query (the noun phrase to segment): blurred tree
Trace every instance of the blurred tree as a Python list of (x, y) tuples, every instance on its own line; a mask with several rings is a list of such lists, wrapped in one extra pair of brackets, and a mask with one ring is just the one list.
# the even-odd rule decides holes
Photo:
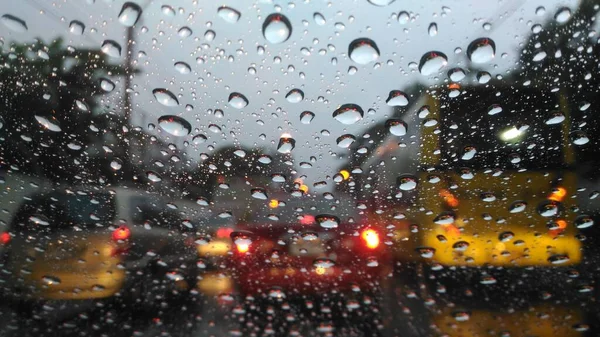
[(97, 113), (99, 107), (95, 98), (105, 92), (99, 88), (99, 76), (120, 76), (123, 72), (121, 67), (109, 64), (100, 50), (65, 48), (59, 38), (58, 39), (47, 45), (39, 40), (31, 44), (14, 44), (4, 47), (0, 56), (0, 111), (3, 126), (0, 132), (0, 139), (2, 146), (0, 157), (2, 164), (23, 172), (39, 175), (57, 181), (73, 181), (73, 179), (83, 179), (86, 174), (97, 176), (96, 168), (86, 165), (89, 161), (87, 146), (99, 140), (108, 124), (108, 119)]

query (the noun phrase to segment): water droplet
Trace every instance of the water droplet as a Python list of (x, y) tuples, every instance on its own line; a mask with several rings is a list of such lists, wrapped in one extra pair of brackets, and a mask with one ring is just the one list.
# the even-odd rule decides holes
[(139, 18), (142, 13), (142, 8), (135, 3), (131, 2), (127, 2), (123, 4), (122, 8), (118, 17), (118, 21), (125, 26), (130, 27), (134, 26), (139, 19)]
[(121, 53), (121, 46), (116, 42), (112, 40), (105, 40), (102, 45), (101, 50), (105, 54), (110, 57), (120, 57)]
[(535, 14), (539, 16), (543, 16), (546, 12), (546, 11), (545, 7), (541, 6), (540, 6), (536, 8)]
[(262, 200), (267, 200), (268, 198), (268, 196), (266, 190), (263, 188), (253, 188), (251, 191), (251, 196), (254, 198)]
[(498, 240), (502, 242), (507, 242), (513, 239), (515, 235), (513, 234), (515, 233), (508, 231), (506, 231), (499, 234)]
[(56, 285), (61, 284), (61, 280), (59, 277), (48, 275), (46, 275), (42, 277), (42, 281), (47, 285)]
[(170, 17), (174, 17), (176, 13), (175, 14), (175, 10), (170, 6), (168, 5), (164, 5), (161, 7), (161, 11), (165, 16)]
[(157, 88), (152, 91), (153, 94), (156, 100), (161, 104), (168, 107), (174, 107), (179, 105), (179, 101), (177, 99), (175, 95), (168, 90), (163, 88)]
[(570, 136), (573, 143), (573, 144), (578, 145), (584, 145), (588, 143), (589, 141), (589, 139), (585, 132), (581, 131), (582, 130), (578, 130), (573, 132), (572, 132)]
[(122, 160), (118, 158), (114, 158), (111, 162), (110, 165), (111, 168), (116, 171), (120, 170), (122, 168), (123, 164)]
[(183, 27), (181, 27), (178, 31), (178, 36), (183, 38), (191, 36), (193, 32), (189, 27), (185, 26)]
[(222, 131), (221, 127), (217, 126), (219, 125), (213, 124), (209, 124), (208, 129), (210, 131), (214, 133), (220, 133)]
[(492, 285), (497, 283), (497, 280), (492, 276), (488, 275), (484, 275), (480, 281), (480, 284), (487, 285)]
[(438, 33), (438, 28), (436, 23), (431, 23), (428, 28), (428, 32), (429, 36), (433, 37), (437, 35)]
[(81, 35), (83, 34), (85, 29), (85, 25), (81, 22), (76, 20), (74, 20), (70, 22), (69, 27), (69, 32), (72, 34), (77, 35)]
[(518, 213), (522, 212), (526, 209), (527, 205), (527, 204), (525, 201), (520, 200), (513, 202), (509, 207), (509, 212), (512, 213)]
[(428, 258), (428, 259), (433, 257), (436, 251), (435, 248), (429, 247), (419, 247), (415, 249), (417, 250), (416, 251), (420, 256), (424, 258)]
[(469, 320), (470, 318), (470, 313), (465, 311), (457, 311), (452, 314), (452, 315), (457, 322), (464, 322)]
[(492, 78), (490, 73), (483, 71), (477, 73), (477, 79), (480, 84), (484, 84), (488, 83), (491, 79)]
[(265, 20), (262, 27), (264, 37), (269, 43), (276, 44), (284, 42), (290, 38), (292, 32), (292, 28), (288, 18), (280, 14), (270, 14)]
[(191, 68), (187, 63), (183, 62), (176, 62), (174, 65), (176, 71), (180, 73), (181, 74), (188, 74), (191, 72)]
[(22, 33), (27, 31), (28, 29), (27, 25), (25, 21), (19, 18), (9, 14), (4, 14), (0, 19), (0, 20), (4, 25), (10, 29), (15, 32)]
[(247, 106), (249, 102), (247, 98), (243, 95), (240, 93), (234, 92), (229, 95), (229, 100), (228, 98), (229, 105), (237, 109), (241, 109)]
[(565, 120), (565, 116), (562, 112), (558, 111), (553, 111), (555, 112), (551, 112), (548, 118), (545, 122), (548, 125), (560, 124), (561, 123)]
[(455, 221), (455, 216), (453, 212), (444, 212), (440, 214), (434, 219), (434, 223), (440, 225), (449, 225), (454, 223)]
[(293, 89), (289, 91), (286, 96), (286, 100), (291, 103), (297, 103), (301, 102), (304, 98), (304, 94), (302, 90), (298, 89)]
[(476, 148), (471, 146), (468, 146), (463, 149), (463, 154), (461, 158), (461, 159), (466, 161), (469, 160), (473, 159), (473, 158), (477, 152)]
[(100, 88), (106, 92), (110, 92), (114, 90), (115, 86), (115, 84), (109, 79), (105, 78), (101, 78), (100, 81)]
[(345, 134), (337, 138), (336, 142), (338, 147), (344, 148), (348, 148), (349, 147), (354, 143), (356, 139), (355, 136), (354, 136), (350, 134)]
[(407, 124), (403, 121), (399, 119), (390, 119), (386, 121), (386, 126), (390, 132), (392, 134), (396, 136), (402, 136), (406, 135), (407, 129)]
[(391, 90), (386, 101), (387, 106), (405, 106), (409, 103), (407, 95), (403, 92), (399, 90)]
[(405, 11), (400, 11), (402, 12), (398, 13), (398, 22), (403, 25), (409, 23), (410, 21), (410, 14)]
[(488, 38), (478, 38), (470, 43), (467, 49), (467, 55), (471, 62), (478, 64), (482, 63), (486, 63), (492, 61), (495, 56), (496, 47), (494, 41)]
[(452, 82), (458, 82), (462, 80), (466, 75), (465, 71), (463, 69), (459, 68), (454, 68), (448, 71), (448, 76)]
[(554, 18), (559, 24), (563, 24), (570, 20), (572, 14), (571, 11), (568, 7), (561, 7), (556, 13), (554, 17)]
[(192, 142), (197, 145), (206, 142), (207, 138), (205, 135), (201, 134), (197, 134), (192, 138)]
[(374, 41), (367, 38), (359, 38), (351, 42), (349, 46), (348, 53), (349, 57), (355, 62), (362, 65), (367, 64), (373, 62), (379, 58), (380, 54), (379, 50), (377, 46)]
[(314, 118), (315, 116), (315, 114), (313, 112), (309, 111), (303, 111), (300, 116), (300, 120), (302, 124), (310, 124)]
[(559, 203), (550, 200), (546, 200), (546, 201), (541, 202), (537, 209), (538, 213), (539, 214), (544, 217), (552, 217), (558, 215), (560, 211)]
[(495, 115), (503, 111), (502, 107), (498, 104), (492, 104), (492, 105), (488, 107), (488, 115)]
[(188, 135), (191, 131), (191, 124), (186, 120), (180, 117), (171, 115), (166, 115), (159, 118), (158, 121), (159, 126), (165, 131), (172, 135), (177, 136), (184, 136)]
[(594, 225), (594, 221), (592, 217), (588, 215), (581, 215), (576, 218), (575, 223), (576, 228), (581, 229), (589, 228), (590, 227)]
[(395, 0), (368, 0), (368, 2), (374, 5), (384, 7), (382, 6), (386, 6), (392, 3)]
[(158, 173), (152, 171), (148, 171), (146, 174), (147, 178), (152, 182), (156, 183), (162, 181), (162, 180), (161, 176), (157, 174)]
[(447, 65), (448, 60), (446, 55), (440, 52), (436, 51), (431, 51), (424, 54), (421, 58), (419, 65), (419, 71), (423, 76), (428, 76), (436, 74)]
[(281, 153), (290, 153), (295, 147), (295, 139), (291, 138), (289, 135), (285, 134), (281, 136), (278, 144), (277, 151)]
[(482, 27), (484, 30), (488, 31), (492, 29), (492, 24), (488, 22), (487, 22), (483, 24)]
[(340, 220), (337, 216), (325, 214), (321, 214), (316, 216), (315, 215), (315, 219), (316, 223), (320, 225), (321, 227), (329, 229), (333, 228), (337, 228), (340, 224)]
[(207, 30), (204, 35), (205, 40), (211, 42), (209, 41), (213, 41), (216, 36), (216, 33), (212, 30)]
[(494, 193), (490, 192), (482, 192), (480, 196), (481, 200), (485, 202), (492, 202), (496, 200), (496, 197)]
[(326, 24), (326, 20), (322, 14), (317, 12), (316, 11), (313, 15), (313, 18), (316, 24), (320, 26), (322, 26)]
[(58, 132), (62, 131), (58, 123), (54, 117), (52, 116), (47, 117), (38, 115), (33, 116), (38, 122), (41, 125), (46, 129), (50, 131), (57, 132)]
[(542, 25), (538, 24), (534, 24), (536, 25), (533, 25), (531, 29), (534, 34), (539, 34), (543, 29)]
[(455, 243), (454, 243), (452, 247), (454, 251), (463, 252), (467, 250), (469, 246), (469, 243), (465, 241), (459, 241)]
[(562, 264), (566, 263), (570, 260), (567, 254), (556, 254), (554, 255), (553, 255), (548, 258), (548, 262), (552, 263), (553, 264)]
[(397, 180), (399, 189), (406, 191), (414, 190), (417, 186), (417, 180), (415, 176), (406, 174), (406, 175), (399, 176)]
[(218, 8), (217, 13), (220, 18), (229, 23), (237, 23), (241, 17), (241, 13), (235, 9), (227, 6), (222, 6)]
[(346, 125), (350, 125), (355, 123), (363, 118), (364, 112), (361, 107), (355, 104), (344, 104), (334, 111), (332, 117), (341, 123)]

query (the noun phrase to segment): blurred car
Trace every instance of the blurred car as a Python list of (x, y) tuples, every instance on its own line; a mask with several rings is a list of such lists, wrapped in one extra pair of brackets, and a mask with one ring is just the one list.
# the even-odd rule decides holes
[[(292, 312), (307, 317), (313, 315), (315, 326), (310, 328), (325, 332), (342, 329), (347, 320), (337, 320), (344, 311), (356, 316), (358, 328), (370, 331), (375, 335), (379, 322), (370, 315), (379, 311), (377, 301), (385, 276), (389, 272), (390, 252), (384, 241), (384, 231), (357, 220), (354, 209), (343, 209), (334, 203), (320, 202), (313, 206), (305, 200), (301, 203), (272, 200), (266, 205), (250, 207), (235, 231), (230, 234), (234, 245), (231, 260), (234, 279), (242, 297), (250, 300), (247, 314), (253, 316), (249, 321), (260, 322), (255, 325), (264, 331), (271, 329), (293, 329), (294, 321), (284, 317)], [(277, 309), (281, 311), (281, 315), (276, 314)]]
[(60, 312), (59, 308), (71, 309), (94, 304), (89, 300), (110, 299), (124, 304), (142, 307), (155, 307), (171, 300), (187, 298), (196, 283), (198, 257), (194, 245), (185, 245), (185, 237), (174, 226), (181, 221), (177, 214), (165, 207), (159, 197), (143, 193), (139, 190), (120, 187), (115, 189), (87, 188), (58, 189), (40, 193), (24, 199), (9, 225), (0, 235), (0, 289), (3, 297), (28, 311), (33, 307), (41, 308), (40, 312)]

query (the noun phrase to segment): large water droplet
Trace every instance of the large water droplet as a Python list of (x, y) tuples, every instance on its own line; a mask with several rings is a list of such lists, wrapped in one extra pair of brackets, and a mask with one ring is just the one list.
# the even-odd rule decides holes
[(316, 24), (320, 26), (322, 26), (326, 24), (326, 20), (322, 14), (317, 12), (316, 11), (313, 15), (313, 18)]
[(241, 109), (247, 106), (249, 102), (247, 98), (242, 94), (237, 92), (234, 92), (229, 95), (228, 103), (231, 106), (237, 109)]
[(560, 211), (560, 207), (558, 203), (554, 201), (548, 200), (541, 203), (540, 204), (537, 209), (538, 213), (539, 214), (544, 217), (552, 217), (558, 215)]
[(448, 225), (453, 224), (455, 220), (455, 216), (453, 212), (444, 212), (440, 214), (434, 219), (434, 223), (440, 225)]
[(410, 21), (410, 17), (409, 13), (405, 11), (400, 11), (402, 12), (398, 13), (398, 22), (403, 25), (409, 23)]
[(302, 124), (310, 124), (314, 118), (315, 116), (315, 114), (313, 112), (309, 111), (303, 111), (300, 116), (300, 120)]
[(40, 125), (41, 125), (46, 129), (50, 131), (57, 132), (58, 132), (62, 131), (58, 123), (55, 118), (51, 116), (49, 117), (48, 117), (37, 115), (34, 116)]
[(286, 96), (286, 100), (291, 103), (296, 103), (301, 102), (304, 98), (304, 94), (302, 90), (298, 89), (291, 89)]
[(386, 121), (386, 126), (390, 132), (392, 134), (396, 136), (402, 136), (406, 135), (407, 129), (407, 124), (403, 121), (399, 119), (390, 119)]
[(436, 23), (431, 23), (428, 28), (428, 32), (429, 36), (433, 37), (437, 35), (438, 33), (438, 28)]
[(176, 13), (175, 14), (175, 10), (171, 6), (167, 5), (163, 5), (161, 8), (162, 13), (166, 16), (169, 17), (174, 17)]
[(320, 225), (321, 227), (330, 229), (332, 228), (336, 228), (340, 225), (340, 220), (337, 216), (325, 214), (321, 214), (316, 216), (315, 215), (315, 219), (316, 223)]
[(568, 7), (561, 7), (556, 13), (554, 17), (554, 18), (559, 24), (563, 24), (570, 20), (572, 14), (571, 11)]
[(282, 135), (280, 139), (278, 144), (277, 151), (280, 153), (290, 153), (295, 147), (295, 139), (292, 138), (288, 135)]
[(112, 40), (105, 40), (102, 45), (101, 50), (104, 53), (110, 57), (120, 57), (121, 53), (121, 46), (116, 42)]
[(77, 35), (81, 35), (83, 34), (85, 29), (85, 25), (81, 22), (76, 20), (74, 20), (70, 22), (69, 27), (69, 32), (72, 34)]
[(182, 37), (183, 38), (191, 36), (193, 32), (189, 27), (185, 26), (183, 27), (181, 27), (178, 31), (178, 36)]
[(527, 205), (527, 204), (525, 201), (520, 200), (513, 202), (509, 207), (509, 212), (512, 213), (518, 213), (522, 212), (526, 209)]
[(161, 104), (168, 107), (174, 107), (179, 105), (179, 102), (175, 95), (168, 90), (163, 88), (156, 88), (152, 92), (156, 100)]
[(105, 78), (101, 78), (100, 81), (100, 88), (106, 92), (110, 92), (114, 90), (115, 86), (115, 84), (109, 79)]
[(385, 103), (389, 106), (405, 106), (409, 103), (407, 95), (403, 92), (399, 90), (391, 90), (388, 97)]
[(345, 134), (337, 138), (336, 142), (338, 147), (344, 148), (348, 148), (349, 147), (354, 143), (356, 139), (355, 136), (354, 136), (350, 134)]
[(284, 42), (290, 38), (292, 32), (292, 28), (288, 18), (280, 14), (270, 14), (265, 20), (262, 27), (264, 37), (269, 43), (276, 44)]
[(345, 104), (336, 109), (333, 113), (333, 118), (345, 125), (350, 125), (355, 123), (363, 118), (364, 114), (363, 109), (359, 106), (355, 104)]
[(584, 145), (588, 143), (589, 139), (585, 132), (584, 132), (580, 130), (577, 130), (572, 132), (570, 136), (573, 143), (573, 144), (578, 145)]
[(437, 73), (446, 66), (448, 61), (446, 55), (438, 51), (431, 51), (424, 54), (421, 58), (419, 65), (419, 70), (422, 75), (427, 76), (433, 75)]
[(268, 198), (268, 196), (266, 190), (263, 188), (255, 188), (251, 190), (251, 196), (254, 198), (262, 200), (267, 200)]
[(470, 43), (467, 49), (467, 55), (471, 62), (478, 64), (481, 63), (485, 63), (489, 62), (493, 60), (495, 56), (496, 47), (494, 41), (488, 38), (478, 38)]
[(148, 171), (146, 174), (147, 178), (152, 182), (156, 183), (162, 181), (162, 179), (160, 175), (158, 175), (158, 173), (152, 171)]
[(125, 26), (130, 27), (134, 26), (139, 19), (142, 12), (142, 8), (135, 3), (131, 2), (127, 2), (123, 4), (123, 5), (118, 17), (118, 21)]
[(362, 65), (367, 64), (374, 61), (378, 59), (380, 55), (379, 49), (374, 41), (367, 38), (359, 38), (351, 42), (349, 46), (348, 53), (349, 57), (355, 62)]
[(9, 14), (4, 14), (0, 19), (0, 20), (4, 25), (10, 29), (15, 32), (22, 33), (27, 31), (28, 29), (27, 25), (25, 21), (19, 18)]
[(161, 128), (170, 134), (176, 136), (184, 136), (188, 135), (191, 131), (191, 124), (186, 120), (180, 117), (171, 115), (162, 116), (158, 119), (158, 123)]
[(384, 7), (382, 6), (386, 6), (395, 1), (393, 0), (368, 0), (368, 2), (374, 5)]
[(399, 176), (397, 180), (399, 189), (406, 191), (414, 190), (417, 186), (417, 179), (415, 176), (406, 174), (405, 175)]
[(218, 16), (222, 18), (225, 21), (229, 23), (234, 23), (238, 22), (241, 16), (240, 12), (230, 7), (226, 6), (222, 6), (220, 7), (219, 7), (217, 12)]
[(176, 62), (174, 65), (176, 71), (182, 74), (188, 74), (191, 72), (191, 68), (187, 63), (183, 62)]
[(555, 112), (551, 112), (549, 116), (546, 120), (545, 123), (548, 125), (560, 124), (561, 123), (565, 120), (565, 116), (562, 112), (558, 111), (553, 111)]

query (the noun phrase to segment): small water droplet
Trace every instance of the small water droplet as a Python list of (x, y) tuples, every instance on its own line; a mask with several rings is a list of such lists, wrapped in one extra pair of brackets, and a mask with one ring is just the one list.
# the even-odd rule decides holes
[(315, 116), (315, 114), (313, 112), (309, 111), (303, 111), (300, 116), (300, 120), (302, 124), (310, 124), (314, 118)]
[(364, 115), (364, 112), (361, 107), (355, 104), (344, 104), (334, 111), (332, 117), (341, 123), (346, 125), (350, 125), (355, 123), (362, 119)]
[(387, 106), (405, 106), (409, 103), (407, 95), (403, 92), (399, 90), (391, 90), (386, 101)]
[(76, 20), (74, 20), (70, 22), (69, 27), (69, 32), (72, 34), (77, 35), (81, 35), (83, 34), (85, 29), (85, 25), (81, 22)]
[(588, 215), (581, 215), (576, 218), (575, 223), (576, 228), (581, 229), (589, 228), (590, 227), (594, 225), (594, 221), (592, 217)]
[(264, 188), (253, 188), (251, 191), (251, 196), (256, 199), (265, 200), (269, 199), (266, 191)]
[(176, 71), (180, 73), (181, 74), (188, 74), (191, 72), (191, 68), (187, 63), (183, 62), (176, 62), (174, 65)]
[(316, 24), (320, 26), (322, 26), (326, 24), (326, 20), (322, 14), (317, 12), (316, 11), (313, 15), (313, 18)]
[(152, 182), (156, 183), (162, 181), (162, 180), (161, 176), (157, 174), (158, 173), (151, 171), (147, 171), (146, 174), (147, 178)]
[(291, 138), (289, 135), (285, 134), (281, 136), (278, 144), (277, 151), (281, 153), (290, 153), (295, 147), (295, 139)]
[(438, 33), (438, 28), (436, 23), (431, 23), (428, 28), (428, 32), (429, 36), (433, 37), (437, 35)]
[(561, 7), (556, 13), (554, 17), (554, 18), (559, 24), (563, 24), (570, 20), (572, 14), (571, 11), (568, 7)]
[(106, 92), (110, 92), (114, 90), (115, 86), (115, 84), (109, 79), (105, 78), (101, 78), (100, 81), (100, 88)]
[(183, 38), (191, 36), (193, 32), (189, 27), (185, 26), (183, 27), (181, 27), (178, 31), (178, 36)]
[(286, 96), (286, 100), (291, 103), (297, 103), (301, 102), (304, 98), (304, 94), (302, 90), (298, 89), (293, 89), (289, 91)]
[(41, 125), (46, 129), (53, 132), (58, 132), (62, 131), (55, 117), (51, 116), (46, 117), (46, 116), (35, 115), (34, 117), (38, 122)]
[(350, 134), (344, 134), (336, 139), (337, 146), (341, 148), (349, 148), (356, 140), (355, 136), (354, 136)]
[(112, 40), (105, 40), (102, 45), (101, 50), (105, 54), (110, 57), (120, 57), (121, 53), (121, 46), (116, 42)]
[(390, 119), (386, 121), (386, 126), (390, 132), (392, 134), (396, 136), (402, 136), (406, 135), (407, 129), (407, 124), (403, 121), (399, 119)]
[(585, 132), (584, 132), (580, 130), (575, 130), (577, 131), (574, 131), (570, 134), (571, 140), (575, 145), (579, 145), (579, 146), (587, 144), (589, 141), (589, 139)]
[(410, 22), (410, 14), (405, 11), (400, 11), (402, 12), (398, 13), (398, 22), (402, 25), (406, 24)]
[(406, 174), (406, 175), (399, 176), (397, 180), (399, 189), (406, 191), (414, 190), (417, 186), (417, 179), (415, 176)]
[(18, 33), (22, 33), (27, 31), (28, 29), (27, 25), (25, 21), (15, 16), (8, 14), (4, 14), (0, 19), (1, 22), (7, 27), (13, 31)]

